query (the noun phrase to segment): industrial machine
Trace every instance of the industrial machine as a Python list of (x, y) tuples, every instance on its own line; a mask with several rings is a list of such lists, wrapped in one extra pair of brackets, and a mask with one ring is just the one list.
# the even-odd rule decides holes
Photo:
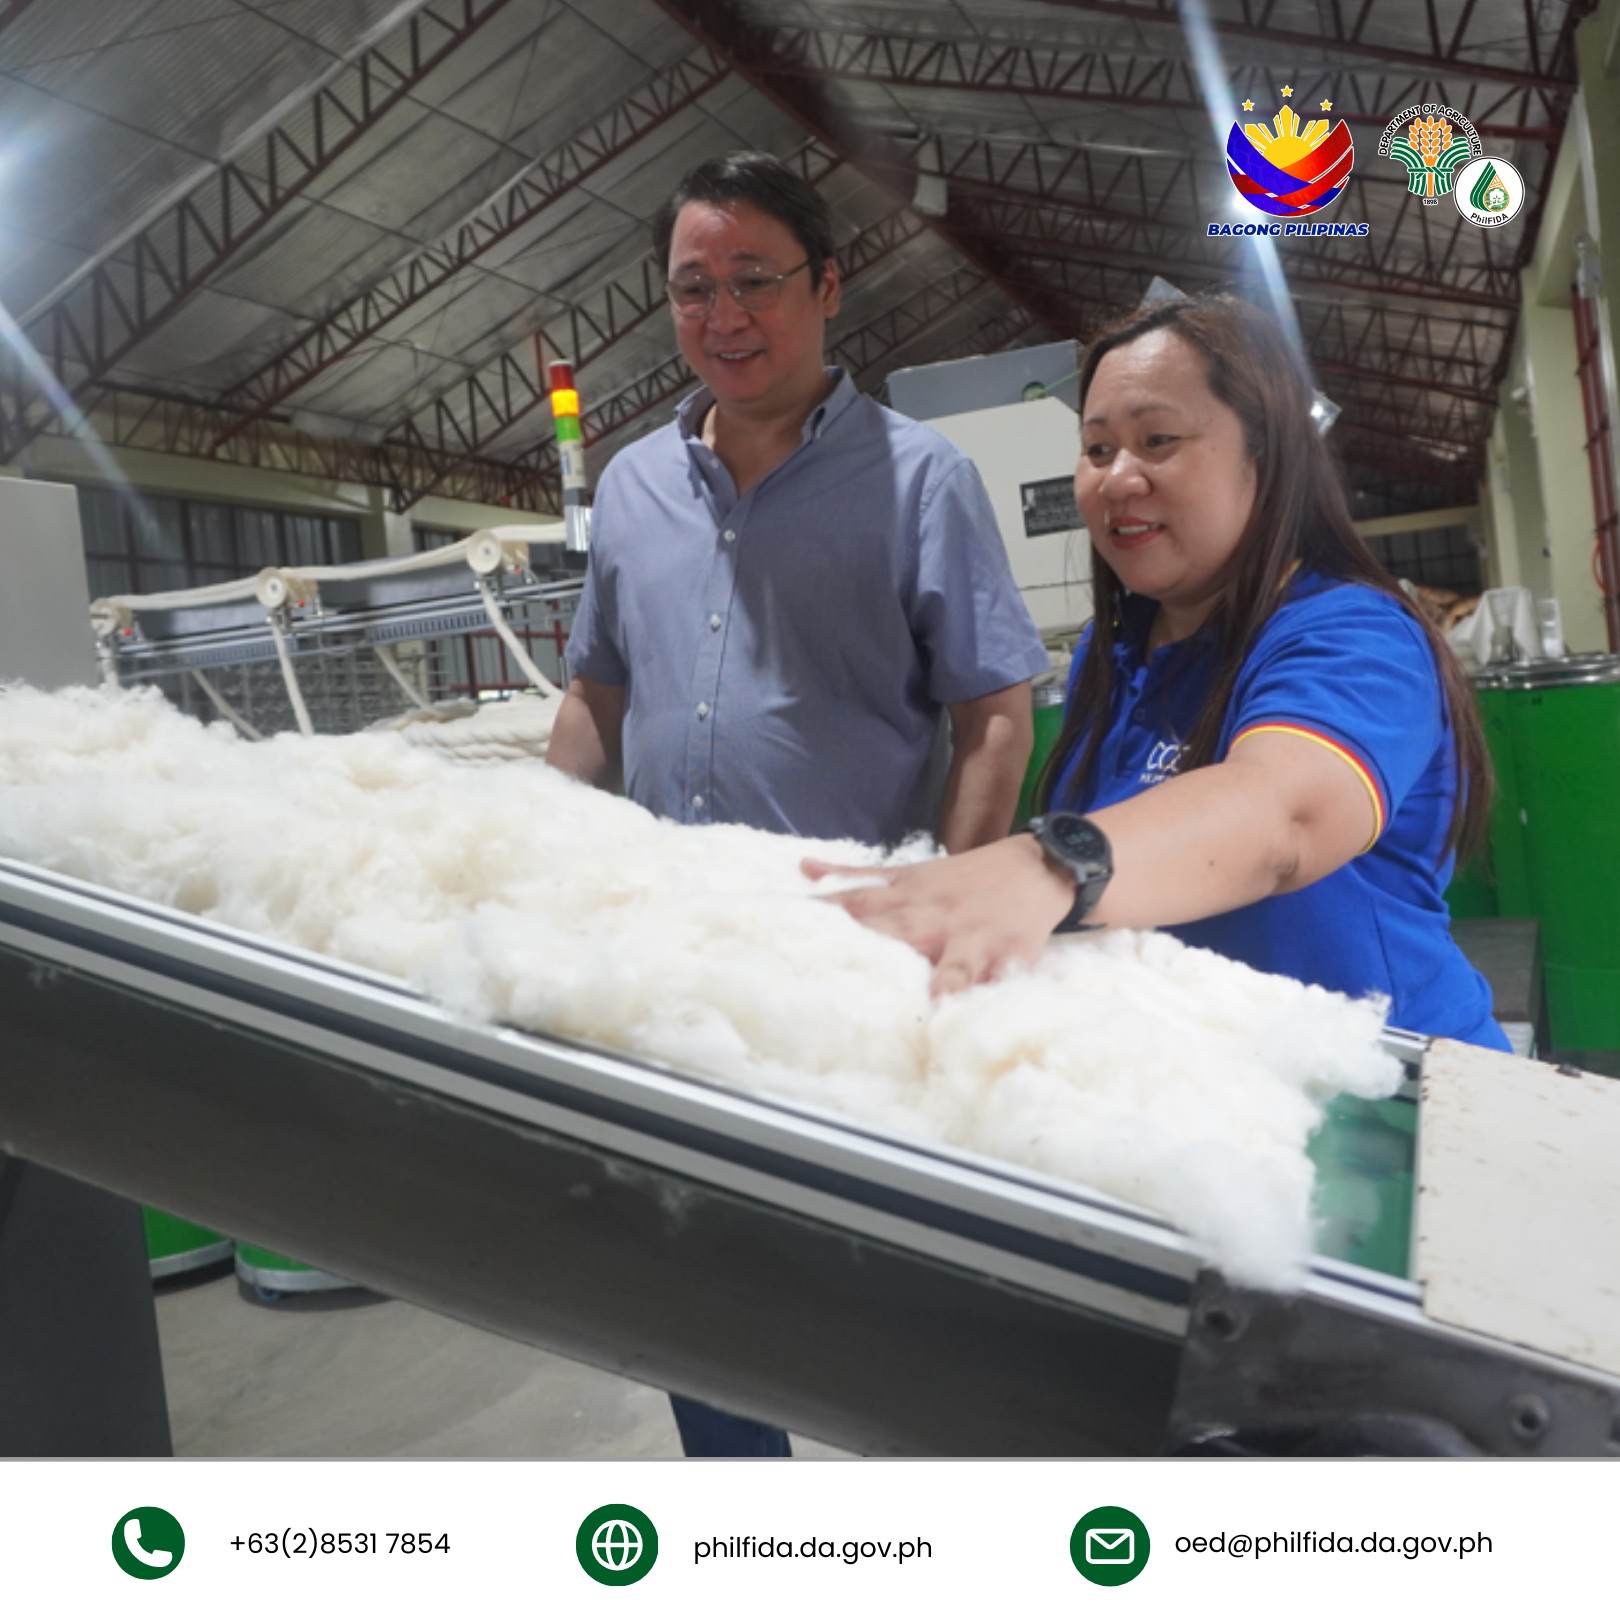
[[(0, 863), (0, 1130), (6, 1150), (308, 1259), (343, 1276), (460, 1319), (863, 1452), (1024, 1455), (1175, 1452), (1620, 1453), (1620, 1325), (1615, 1320), (1617, 1202), (1601, 1186), (1620, 1116), (1592, 1078), (1392, 1035), (1414, 1085), (1337, 1142), (1326, 1245), (1355, 1258), (1320, 1257), (1297, 1295), (1246, 1293), (1202, 1268), (1185, 1239), (1157, 1217), (1081, 1188), (959, 1151), (893, 1139), (810, 1109), (772, 1102), (599, 1050), (469, 1023), (395, 982), (20, 865)], [(1569, 1158), (1534, 1179), (1522, 1128), (1472, 1193), (1455, 1168), (1481, 1155), (1472, 1139), (1412, 1168), (1415, 1087), (1426, 1091), (1424, 1137), (1481, 1119), (1482, 1099), (1536, 1094), (1548, 1114), (1574, 1111), (1596, 1162), (1583, 1178)], [(1415, 1213), (1417, 1282), (1372, 1267), (1399, 1268)], [(1488, 1254), (1469, 1250), (1471, 1226), (1490, 1226)], [(1488, 1209), (1506, 1198), (1513, 1220), (1491, 1226)], [(1557, 1302), (1532, 1297), (1558, 1271)]]
[(578, 557), (566, 549), (563, 524), (490, 528), (431, 551), (341, 565), (266, 569), (254, 576), (172, 593), (97, 599), (90, 610), (103, 679), (114, 684), (157, 684), (185, 712), (225, 717), (251, 737), (283, 730), (350, 732), (437, 699), (553, 685), (583, 580)]
[(899, 370), (888, 381), (893, 408), (927, 422), (973, 459), (986, 486), (1017, 585), (1036, 624), (1049, 642), (1070, 641), (1091, 615), (1089, 541), (1074, 503), (1073, 482), (1079, 449), (1078, 400), (1079, 346), (1069, 341)]

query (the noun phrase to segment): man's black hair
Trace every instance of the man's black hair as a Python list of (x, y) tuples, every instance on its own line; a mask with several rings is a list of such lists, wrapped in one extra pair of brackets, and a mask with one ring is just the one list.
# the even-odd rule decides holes
[(813, 186), (780, 160), (762, 152), (740, 151), (703, 162), (688, 172), (653, 220), (655, 262), (667, 268), (676, 219), (682, 207), (692, 202), (720, 205), (739, 202), (749, 204), (787, 226), (807, 256), (812, 286), (819, 286), (825, 265), (833, 254), (832, 220), (827, 204)]

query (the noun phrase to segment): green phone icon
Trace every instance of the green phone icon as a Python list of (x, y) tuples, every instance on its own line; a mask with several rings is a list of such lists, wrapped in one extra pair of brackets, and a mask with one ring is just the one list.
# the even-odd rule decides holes
[(145, 1506), (127, 1512), (115, 1525), (111, 1542), (113, 1555), (120, 1568), (128, 1575), (141, 1579), (158, 1579), (172, 1573), (178, 1566), (183, 1556), (185, 1544), (184, 1531), (176, 1518), (161, 1508)]

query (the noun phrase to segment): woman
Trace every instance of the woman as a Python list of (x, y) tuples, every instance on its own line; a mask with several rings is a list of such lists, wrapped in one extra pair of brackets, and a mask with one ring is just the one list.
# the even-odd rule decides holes
[(1482, 832), (1490, 791), (1489, 760), (1462, 670), (1354, 533), (1342, 484), (1310, 417), (1311, 389), (1289, 344), (1272, 320), (1237, 299), (1183, 300), (1145, 308), (1093, 341), (1082, 369), (1082, 451), (1074, 485), (1093, 545), (1095, 618), (1076, 659), (1063, 731), (1043, 783), (1049, 813), (1022, 834), (965, 855), (886, 873), (883, 883), (838, 897), (854, 917), (910, 943), (934, 962), (936, 993), (961, 989), (1038, 955), (1053, 929), (1076, 926), (1166, 927), (1189, 943), (1349, 994), (1386, 993), (1392, 1025), (1506, 1049), (1484, 981), (1452, 943), (1443, 895), (1456, 855)]

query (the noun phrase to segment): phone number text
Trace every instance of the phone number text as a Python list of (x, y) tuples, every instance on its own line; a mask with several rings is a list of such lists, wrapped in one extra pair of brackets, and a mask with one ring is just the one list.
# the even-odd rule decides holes
[(416, 1531), (318, 1531), (313, 1528), (286, 1527), (281, 1530), (262, 1531), (235, 1535), (228, 1544), (235, 1550), (256, 1555), (280, 1555), (289, 1559), (335, 1555), (380, 1555), (450, 1553), (449, 1533)]

